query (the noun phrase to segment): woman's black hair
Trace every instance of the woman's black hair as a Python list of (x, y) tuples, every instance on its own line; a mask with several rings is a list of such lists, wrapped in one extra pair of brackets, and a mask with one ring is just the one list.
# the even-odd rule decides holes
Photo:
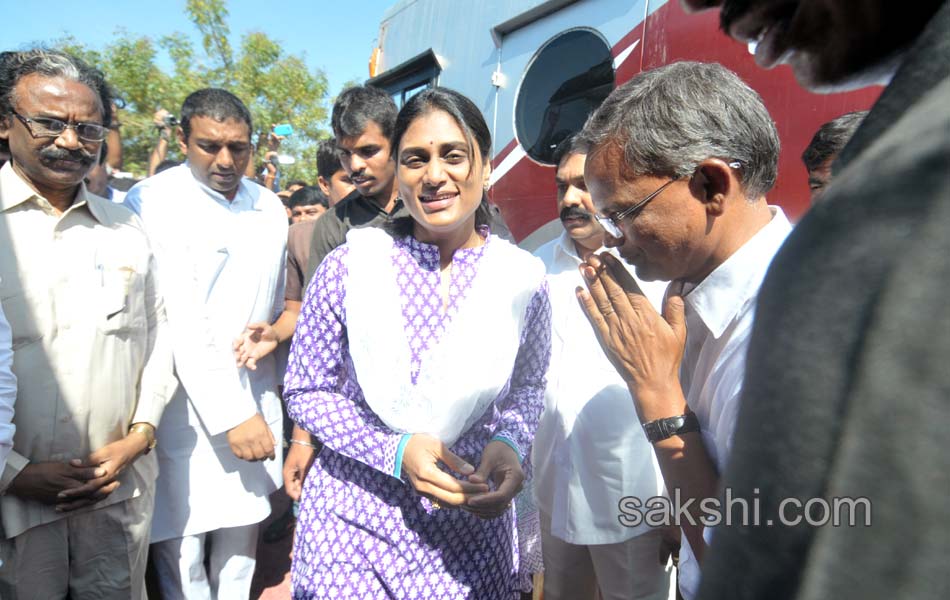
[[(413, 121), (424, 115), (437, 110), (447, 113), (456, 123), (462, 131), (469, 146), (469, 164), (474, 165), (474, 154), (477, 148), (483, 164), (490, 160), (491, 144), (491, 133), (482, 113), (472, 101), (462, 94), (449, 88), (438, 87), (425, 90), (409, 99), (398, 113), (390, 141), (392, 157), (396, 159), (400, 142), (405, 133)], [(410, 216), (391, 220), (384, 229), (395, 237), (404, 237), (412, 233), (415, 221)], [(482, 201), (475, 214), (475, 228), (490, 225), (492, 219), (492, 212), (487, 200), (487, 194), (483, 193)]]

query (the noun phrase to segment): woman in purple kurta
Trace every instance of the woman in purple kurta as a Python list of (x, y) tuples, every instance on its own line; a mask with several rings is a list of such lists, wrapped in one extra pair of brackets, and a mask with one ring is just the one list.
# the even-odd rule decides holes
[[(393, 142), (400, 193), (413, 218), (406, 230), (382, 242), (379, 231), (361, 230), (323, 260), (308, 289), (294, 339), (285, 384), (288, 411), (294, 421), (325, 443), (306, 479), (295, 540), (292, 581), (295, 598), (399, 598), (505, 600), (518, 598), (520, 565), (518, 530), (512, 498), (522, 480), (540, 412), (550, 349), (550, 308), (543, 276), (530, 256), (478, 226), (482, 212), (481, 185), (488, 172), (489, 130), (472, 102), (445, 88), (425, 91), (408, 102), (399, 115)], [(391, 352), (393, 364), (406, 365), (408, 397), (415, 401), (415, 386), (454, 386), (502, 372), (496, 395), (489, 385), (489, 404), (475, 404), (471, 417), (426, 424), (427, 412), (439, 413), (439, 405), (421, 414), (418, 430), (398, 405), (390, 408), (375, 390), (400, 387), (387, 360), (368, 361), (373, 351), (357, 321), (385, 328), (386, 319), (396, 321), (404, 337), (404, 353)], [(452, 476), (453, 486), (438, 484), (418, 465), (435, 462), (441, 456), (440, 470)], [(359, 278), (375, 277), (379, 315), (367, 315), (366, 285)], [(506, 319), (517, 326), (512, 337), (505, 333)], [(459, 361), (459, 351), (470, 341), (471, 351)], [(376, 256), (375, 263), (362, 261), (361, 256)]]

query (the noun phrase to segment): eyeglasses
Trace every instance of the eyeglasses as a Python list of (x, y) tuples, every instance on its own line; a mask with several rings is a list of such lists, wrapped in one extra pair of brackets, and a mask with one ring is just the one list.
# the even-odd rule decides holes
[[(621, 239), (625, 236), (621, 227), (621, 222), (625, 219), (636, 215), (652, 200), (661, 194), (667, 187), (676, 182), (692, 176), (687, 176), (668, 181), (659, 188), (632, 206), (619, 212), (606, 216), (599, 214), (594, 215), (597, 221), (603, 228), (607, 234), (617, 239)], [(742, 165), (739, 161), (728, 162), (728, 166), (734, 169), (739, 169)]]
[(606, 233), (615, 238), (622, 239), (624, 234), (621, 228), (621, 223), (625, 218), (636, 215), (640, 211), (652, 200), (665, 190), (669, 186), (682, 178), (668, 181), (659, 188), (632, 206), (619, 212), (606, 216), (595, 213), (595, 217)]
[(33, 137), (58, 137), (71, 128), (75, 130), (79, 138), (88, 142), (101, 142), (106, 139), (109, 129), (99, 124), (89, 123), (81, 123), (70, 124), (58, 119), (45, 117), (27, 118), (14, 111), (10, 112), (27, 127)]

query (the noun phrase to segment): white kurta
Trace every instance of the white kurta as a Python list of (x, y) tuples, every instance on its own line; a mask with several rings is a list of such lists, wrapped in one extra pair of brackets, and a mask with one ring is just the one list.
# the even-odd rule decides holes
[[(551, 534), (567, 542), (580, 545), (611, 544), (625, 541), (650, 530), (646, 523), (630, 529), (618, 521), (620, 499), (628, 495), (644, 499), (663, 494), (664, 486), (652, 447), (646, 440), (627, 386), (604, 354), (588, 321), (576, 298), (575, 289), (585, 285), (578, 269), (581, 261), (569, 236), (563, 232), (561, 236), (534, 252), (546, 265), (552, 311), (552, 351), (544, 409), (533, 446), (534, 482), (535, 499), (542, 512), (551, 519)], [(639, 282), (650, 302), (659, 310), (667, 282)]]
[(268, 423), (277, 442), (281, 439), (282, 422), (276, 363), (273, 353), (257, 363), (257, 371), (236, 368), (231, 344), (249, 322), (275, 320), (283, 308), (287, 221), (283, 206), (274, 194), (251, 182), (243, 181), (233, 202), (199, 183), (185, 164), (145, 180), (130, 190), (125, 204), (141, 215), (156, 255), (174, 344), (176, 373), (182, 385), (167, 408), (158, 431), (159, 475), (152, 532), (152, 542), (260, 522), (271, 512), (267, 496), (281, 484), (281, 459), (249, 463), (232, 455), (225, 432), (260, 412)]

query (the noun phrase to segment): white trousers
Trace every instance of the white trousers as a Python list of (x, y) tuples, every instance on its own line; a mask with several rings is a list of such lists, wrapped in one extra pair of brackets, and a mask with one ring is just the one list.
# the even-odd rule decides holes
[[(167, 540), (152, 544), (151, 552), (163, 600), (241, 600), (249, 597), (254, 570), (259, 524), (220, 529), (200, 534)], [(208, 554), (208, 570), (205, 566), (206, 549)]]
[(550, 531), (551, 518), (542, 513), (542, 549), (544, 564), (544, 600), (629, 600), (633, 599), (664, 600), (675, 597), (675, 588), (672, 584), (672, 564), (660, 565), (659, 554), (662, 537), (660, 530), (654, 530), (620, 543), (593, 545), (579, 545), (571, 544), (552, 535)]

